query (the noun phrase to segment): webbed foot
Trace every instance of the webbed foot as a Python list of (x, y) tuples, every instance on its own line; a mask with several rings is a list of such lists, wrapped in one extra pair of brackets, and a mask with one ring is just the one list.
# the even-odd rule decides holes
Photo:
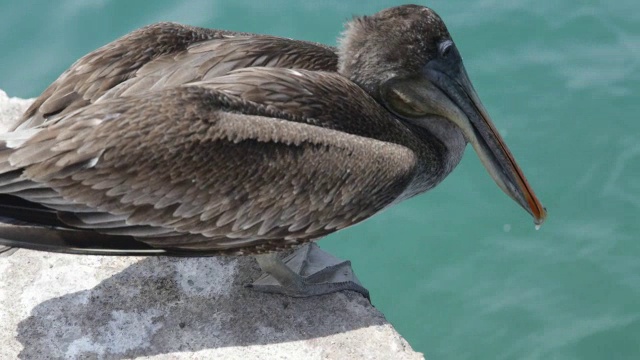
[(297, 249), (290, 255), (281, 260), (276, 253), (263, 254), (255, 257), (264, 273), (249, 287), (255, 290), (270, 293), (277, 293), (295, 297), (306, 297), (327, 294), (344, 290), (350, 290), (358, 292), (370, 300), (368, 291), (361, 284), (352, 270), (350, 261), (341, 260), (322, 250), (313, 242)]

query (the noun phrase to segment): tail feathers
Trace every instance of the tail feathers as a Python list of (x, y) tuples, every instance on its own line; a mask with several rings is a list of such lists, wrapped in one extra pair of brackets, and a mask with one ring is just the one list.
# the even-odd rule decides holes
[(170, 255), (167, 250), (154, 248), (131, 237), (105, 235), (89, 231), (54, 228), (22, 224), (16, 224), (0, 223), (0, 251), (8, 252), (10, 248), (22, 248), (34, 250), (75, 254), (98, 255), (136, 255), (140, 256), (157, 255)]
[[(92, 255), (141, 256), (180, 256), (197, 257), (218, 255), (215, 251), (207, 252), (169, 248), (162, 248), (154, 247), (140, 240), (134, 236), (102, 233), (92, 229), (84, 229), (72, 226), (62, 221), (59, 212), (13, 196), (0, 194), (0, 256), (11, 254), (18, 248), (64, 253)], [(143, 239), (149, 241), (154, 240), (155, 236)], [(164, 235), (155, 234), (158, 238)]]
[(92, 230), (75, 228), (61, 221), (56, 211), (16, 197), (7, 195), (0, 195), (0, 253), (5, 255), (16, 251), (9, 248), (22, 248), (45, 251), (78, 254), (111, 255), (167, 255), (169, 251), (153, 247), (138, 240), (131, 236), (108, 235), (99, 233)]
[(20, 248), (51, 252), (86, 255), (119, 256), (163, 256), (186, 257), (205, 257), (219, 255), (216, 251), (208, 252), (168, 248), (167, 249), (155, 248), (133, 237), (127, 236), (107, 235), (89, 231), (37, 226), (25, 224), (11, 224), (0, 222), (0, 249), (6, 252), (16, 252), (12, 248)]
[(0, 194), (0, 222), (7, 224), (29, 224), (50, 227), (66, 227), (64, 223), (60, 221), (55, 210), (50, 209), (35, 203), (13, 196), (4, 194)]
[(4, 222), (0, 222), (0, 257), (12, 254), (19, 248), (68, 254), (114, 256), (165, 256), (188, 257), (204, 257), (220, 255), (217, 251), (208, 252), (199, 250), (168, 248), (156, 248), (131, 236), (101, 234), (94, 231), (88, 230), (62, 228), (16, 223), (11, 224)]

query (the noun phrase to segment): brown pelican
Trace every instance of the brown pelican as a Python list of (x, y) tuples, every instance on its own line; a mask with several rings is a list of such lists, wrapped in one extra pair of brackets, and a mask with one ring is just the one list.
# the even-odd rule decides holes
[(222, 254), (260, 254), (257, 261), (270, 276), (259, 279), (255, 286), (261, 290), (305, 297), (349, 288), (366, 294), (347, 264), (311, 246), (302, 247), (283, 261), (274, 252), (303, 245), (368, 218), (387, 207), (428, 190), (440, 183), (456, 166), (469, 142), (498, 186), (541, 224), (546, 214), (473, 89), (457, 48), (440, 17), (429, 8), (408, 4), (349, 21), (338, 49), (312, 43), (261, 35), (214, 30), (164, 23), (141, 28), (81, 58), (44, 91), (14, 128), (0, 138), (0, 212), (5, 224), (0, 228), (0, 245), (84, 254), (204, 256)]

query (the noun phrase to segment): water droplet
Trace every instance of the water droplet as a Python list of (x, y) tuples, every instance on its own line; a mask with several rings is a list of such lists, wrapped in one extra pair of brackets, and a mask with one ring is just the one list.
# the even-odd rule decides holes
[(539, 230), (541, 226), (541, 224), (536, 224), (535, 226), (535, 230)]

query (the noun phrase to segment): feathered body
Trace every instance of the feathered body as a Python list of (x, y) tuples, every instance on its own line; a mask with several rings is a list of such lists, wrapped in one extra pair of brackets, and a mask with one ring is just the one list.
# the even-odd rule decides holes
[[(386, 207), (434, 187), (457, 166), (468, 139), (445, 115), (431, 116), (427, 123), (415, 123), (390, 110), (380, 84), (405, 70), (430, 59), (433, 43), (449, 35), (436, 14), (425, 8), (407, 6), (381, 17), (383, 21), (426, 19), (419, 26), (388, 43), (394, 49), (366, 55), (359, 68), (357, 62), (372, 43), (382, 49), (379, 39), (363, 40), (364, 30), (371, 32), (372, 18), (357, 19), (348, 29), (342, 50), (313, 43), (261, 35), (197, 28), (166, 22), (142, 28), (81, 58), (41, 94), (9, 133), (0, 136), (0, 215), (12, 220), (0, 229), (0, 244), (80, 253), (209, 255), (258, 253), (283, 249), (316, 239), (366, 219)], [(428, 37), (421, 45), (411, 37)], [(418, 33), (432, 27), (431, 35)]]

